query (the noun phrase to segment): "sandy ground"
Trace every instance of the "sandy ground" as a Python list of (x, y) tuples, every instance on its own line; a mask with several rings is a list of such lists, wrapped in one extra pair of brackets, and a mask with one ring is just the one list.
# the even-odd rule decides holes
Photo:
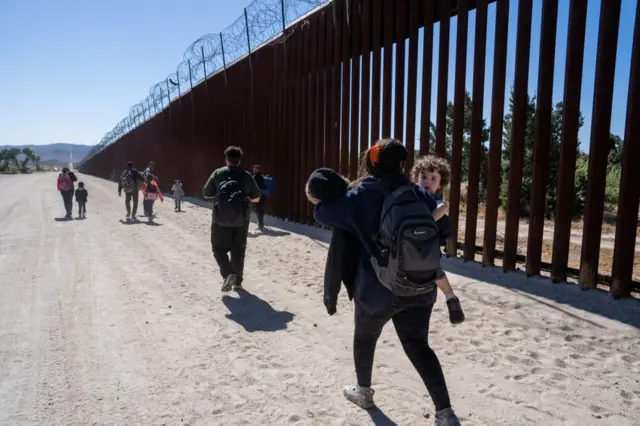
[[(67, 222), (55, 220), (64, 214), (61, 199), (55, 190), (53, 173), (0, 177), (0, 425), (122, 424), (221, 425), (406, 425), (433, 424), (422, 415), (433, 411), (420, 380), (403, 353), (392, 326), (388, 326), (378, 346), (374, 376), (379, 411), (367, 413), (344, 401), (340, 388), (354, 379), (351, 354), (353, 307), (342, 293), (337, 315), (328, 317), (322, 304), (322, 283), (327, 235), (324, 231), (283, 223), (261, 236), (252, 225), (246, 269), (246, 294), (220, 295), (220, 282), (209, 245), (210, 210), (188, 203), (183, 214), (173, 212), (171, 199), (158, 206), (158, 225), (123, 225), (124, 207), (113, 183), (83, 176), (89, 192), (88, 219)], [(439, 298), (432, 322), (431, 342), (443, 363), (455, 408), (465, 425), (640, 425), (640, 303), (636, 300), (614, 301), (602, 291), (582, 292), (575, 286), (561, 286), (450, 260), (444, 265), (463, 302), (468, 321), (454, 329), (448, 322), (443, 298)]]

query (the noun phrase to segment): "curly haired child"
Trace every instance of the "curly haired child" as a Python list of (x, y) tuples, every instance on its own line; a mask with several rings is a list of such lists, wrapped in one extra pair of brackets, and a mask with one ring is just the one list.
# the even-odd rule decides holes
[[(411, 176), (412, 180), (425, 190), (437, 201), (438, 205), (432, 214), (435, 221), (448, 214), (448, 205), (443, 201), (442, 196), (443, 189), (449, 184), (451, 172), (450, 167), (445, 159), (434, 155), (429, 155), (421, 157), (417, 160), (411, 172)], [(450, 322), (453, 324), (459, 324), (463, 322), (465, 318), (459, 300), (455, 294), (446, 275), (442, 278), (436, 280), (436, 284), (446, 297), (447, 306), (449, 311)]]

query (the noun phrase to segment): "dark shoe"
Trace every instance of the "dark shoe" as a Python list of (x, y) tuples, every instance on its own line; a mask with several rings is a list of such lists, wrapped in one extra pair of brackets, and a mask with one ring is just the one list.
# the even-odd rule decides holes
[(239, 292), (244, 291), (244, 289), (242, 285), (241, 284), (237, 284), (233, 286), (233, 291)]
[(461, 426), (459, 419), (451, 408), (449, 408), (436, 412), (434, 426)]
[(447, 305), (449, 312), (449, 317), (451, 324), (457, 325), (465, 321), (465, 316), (460, 303), (459, 299), (457, 297), (447, 301)]
[(227, 292), (231, 290), (236, 284), (237, 280), (237, 276), (234, 274), (229, 274), (225, 279), (223, 285), (221, 289), (222, 292)]

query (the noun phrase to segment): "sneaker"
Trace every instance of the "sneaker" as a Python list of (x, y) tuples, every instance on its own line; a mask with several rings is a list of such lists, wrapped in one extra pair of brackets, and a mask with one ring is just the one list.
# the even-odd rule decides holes
[(132, 215), (131, 218), (132, 221), (137, 221), (137, 217), (134, 215)]
[(460, 422), (458, 418), (452, 409), (453, 408), (449, 408), (436, 412), (434, 426), (461, 426)]
[(239, 292), (244, 290), (242, 286), (242, 284), (236, 284), (232, 286), (233, 290), (234, 291)]
[(234, 274), (229, 274), (225, 279), (223, 285), (221, 289), (222, 292), (227, 292), (231, 290), (236, 284), (237, 276)]
[(366, 388), (355, 385), (344, 387), (344, 395), (346, 399), (364, 409), (370, 409), (375, 407), (375, 404), (373, 400), (374, 390), (370, 388)]
[(447, 305), (449, 312), (449, 317), (451, 324), (457, 325), (465, 321), (465, 316), (460, 303), (459, 299), (457, 297), (447, 301)]

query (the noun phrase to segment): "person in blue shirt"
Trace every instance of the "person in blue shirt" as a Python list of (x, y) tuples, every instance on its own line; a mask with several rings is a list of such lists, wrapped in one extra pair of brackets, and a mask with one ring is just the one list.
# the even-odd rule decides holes
[[(420, 375), (436, 408), (435, 426), (456, 426), (460, 424), (452, 408), (448, 391), (442, 368), (436, 355), (428, 343), (429, 322), (437, 294), (435, 290), (418, 296), (406, 297), (397, 297), (380, 283), (367, 254), (367, 249), (374, 236), (378, 233), (384, 196), (383, 188), (392, 188), (411, 183), (402, 171), (408, 152), (402, 143), (395, 139), (382, 139), (362, 154), (359, 176), (345, 195), (318, 202), (315, 208), (315, 221), (327, 226), (344, 230), (356, 235), (361, 247), (356, 276), (355, 305), (354, 360), (358, 384), (344, 388), (344, 395), (350, 401), (365, 409), (369, 409), (375, 406), (373, 399), (374, 390), (370, 387), (376, 343), (386, 323), (392, 320), (406, 354)], [(437, 207), (436, 201), (416, 184), (416, 191), (424, 196), (424, 201), (432, 211)]]
[[(432, 196), (437, 201), (438, 205), (432, 214), (435, 220), (439, 220), (448, 215), (448, 205), (443, 201), (442, 196), (443, 189), (448, 185), (451, 173), (449, 165), (446, 159), (432, 155), (428, 155), (422, 157), (417, 160), (411, 172), (412, 180)], [(448, 279), (444, 273), (440, 279), (436, 280), (436, 284), (445, 296), (447, 305), (449, 312), (449, 316), (451, 324), (459, 324), (466, 320), (459, 300), (455, 294)]]

